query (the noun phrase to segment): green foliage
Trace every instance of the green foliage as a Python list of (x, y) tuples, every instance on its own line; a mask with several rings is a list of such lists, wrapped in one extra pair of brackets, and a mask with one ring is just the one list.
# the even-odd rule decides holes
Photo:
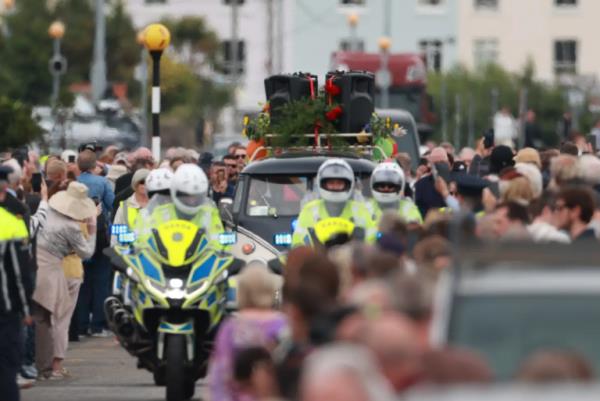
[[(2, 67), (0, 71), (0, 93), (30, 104), (48, 104), (51, 92), (52, 77), (48, 69), (48, 63), (53, 51), (52, 39), (48, 36), (48, 29), (53, 20), (60, 20), (66, 25), (65, 35), (62, 41), (61, 50), (68, 62), (68, 71), (62, 78), (62, 89), (67, 88), (70, 83), (89, 81), (93, 53), (94, 31), (94, 12), (93, 3), (89, 0), (58, 0), (55, 7), (52, 11), (48, 9), (46, 0), (18, 0), (16, 11), (5, 17), (5, 22), (11, 36), (0, 41), (0, 58)], [(127, 81), (131, 79), (134, 67), (139, 61), (140, 49), (136, 42), (136, 34), (130, 18), (125, 12), (122, 0), (109, 1), (107, 20), (107, 72), (109, 81)]]
[(472, 108), (474, 133), (474, 139), (478, 139), (483, 133), (493, 125), (493, 105), (494, 99), (493, 92), (497, 93), (497, 108), (508, 107), (514, 116), (518, 117), (519, 96), (522, 88), (527, 88), (528, 92), (527, 101), (528, 108), (534, 110), (537, 115), (537, 122), (540, 126), (546, 144), (554, 144), (557, 140), (555, 132), (556, 124), (558, 120), (567, 107), (561, 88), (534, 79), (535, 70), (533, 62), (529, 61), (520, 74), (512, 74), (496, 65), (489, 65), (477, 71), (469, 71), (461, 67), (457, 67), (445, 74), (430, 74), (428, 83), (430, 92), (433, 96), (437, 108), (438, 120), (436, 126), (436, 136), (438, 140), (442, 140), (442, 122), (443, 86), (445, 81), (446, 90), (447, 118), (447, 131), (449, 140), (453, 140), (456, 127), (456, 96), (460, 96), (460, 145), (464, 147), (467, 143), (469, 123), (469, 104)]
[(195, 122), (202, 118), (215, 119), (218, 113), (230, 100), (231, 92), (228, 87), (218, 85), (213, 82), (194, 73), (188, 65), (176, 62), (166, 54), (161, 59), (161, 80), (162, 108), (165, 114), (175, 117), (186, 122)]
[(182, 50), (184, 46), (189, 46), (192, 53), (202, 53), (206, 56), (206, 60), (212, 63), (215, 61), (215, 57), (218, 51), (220, 42), (215, 32), (210, 29), (203, 17), (195, 16), (187, 16), (180, 19), (165, 18), (161, 22), (170, 30), (172, 37), (171, 43), (177, 50)]
[(37, 122), (32, 119), (32, 111), (30, 107), (18, 101), (13, 101), (4, 95), (0, 99), (0, 149), (6, 149), (19, 147), (27, 144), (41, 137), (42, 131)]

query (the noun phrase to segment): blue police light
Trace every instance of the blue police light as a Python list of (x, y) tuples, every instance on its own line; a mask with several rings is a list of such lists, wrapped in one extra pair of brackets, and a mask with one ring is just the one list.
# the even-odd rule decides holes
[(381, 232), (377, 232), (376, 237), (377, 240), (381, 238), (383, 234)]
[(273, 243), (277, 246), (290, 246), (292, 243), (292, 234), (290, 233), (279, 233), (274, 235)]
[(234, 232), (227, 232), (219, 234), (219, 241), (221, 245), (232, 245), (236, 243), (237, 241), (237, 234)]
[(113, 224), (115, 225), (111, 225), (111, 235), (118, 236), (121, 234), (125, 234), (129, 232), (129, 229), (127, 225), (121, 224)]
[(123, 233), (119, 233), (117, 237), (119, 243), (124, 244), (129, 244), (135, 242), (136, 238), (136, 236), (134, 232), (127, 232)]
[(291, 224), (292, 232), (294, 232), (295, 231), (298, 224), (298, 220), (297, 218), (293, 220), (292, 220)]

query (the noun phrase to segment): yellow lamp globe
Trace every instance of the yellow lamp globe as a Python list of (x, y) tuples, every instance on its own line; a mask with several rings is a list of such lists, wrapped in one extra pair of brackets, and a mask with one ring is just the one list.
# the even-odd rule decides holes
[(54, 21), (50, 26), (48, 30), (48, 32), (49, 36), (53, 39), (62, 39), (65, 33), (65, 25), (60, 21)]
[(144, 31), (144, 43), (146, 47), (149, 51), (162, 51), (167, 48), (170, 42), (171, 35), (168, 29), (164, 25), (160, 24), (150, 24)]

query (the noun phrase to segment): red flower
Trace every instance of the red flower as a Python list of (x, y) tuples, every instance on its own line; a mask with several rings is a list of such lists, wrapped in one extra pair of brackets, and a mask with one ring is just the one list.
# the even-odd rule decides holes
[(341, 115), (343, 111), (341, 107), (339, 106), (337, 106), (333, 108), (326, 113), (325, 116), (329, 121), (334, 121), (338, 119)]
[(328, 80), (325, 85), (325, 91), (331, 96), (338, 96), (340, 93), (341, 95), (341, 88), (333, 83), (332, 80)]
[(270, 113), (270, 103), (267, 102), (263, 107), (262, 111), (265, 113)]

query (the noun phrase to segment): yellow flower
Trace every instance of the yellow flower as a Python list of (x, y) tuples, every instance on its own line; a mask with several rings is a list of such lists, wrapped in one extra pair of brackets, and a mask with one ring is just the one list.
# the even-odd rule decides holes
[(246, 126), (249, 124), (249, 118), (248, 116), (244, 116), (243, 121), (243, 125)]

